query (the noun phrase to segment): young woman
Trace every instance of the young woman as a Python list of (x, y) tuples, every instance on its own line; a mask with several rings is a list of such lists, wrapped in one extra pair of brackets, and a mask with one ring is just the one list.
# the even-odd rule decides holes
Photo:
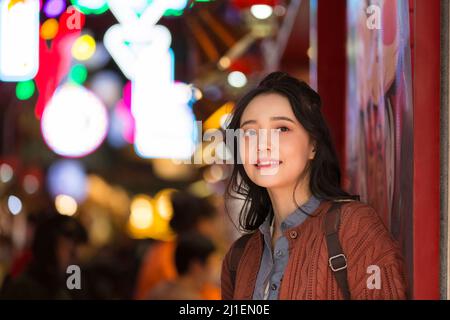
[(406, 299), (406, 289), (402, 258), (396, 243), (373, 208), (356, 200), (340, 187), (340, 170), (328, 128), (321, 112), (320, 96), (306, 84), (282, 72), (275, 72), (268, 75), (257, 87), (246, 94), (237, 104), (228, 129), (237, 130), (240, 134), (235, 135), (234, 168), (228, 188), (228, 196), (242, 198), (244, 202), (240, 215), (240, 226), (247, 234), (234, 243), (225, 257), (222, 270), (222, 299)]

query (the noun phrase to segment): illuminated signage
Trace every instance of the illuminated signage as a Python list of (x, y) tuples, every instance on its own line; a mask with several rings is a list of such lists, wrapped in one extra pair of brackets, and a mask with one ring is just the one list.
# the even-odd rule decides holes
[(112, 26), (105, 34), (104, 41), (105, 46), (126, 77), (132, 81), (132, 95), (131, 108), (135, 121), (135, 149), (138, 155), (144, 158), (162, 158), (185, 159), (190, 157), (195, 149), (195, 134), (196, 130), (195, 119), (189, 104), (192, 98), (192, 89), (188, 84), (174, 82), (174, 58), (171, 48), (171, 34), (167, 28), (157, 24), (166, 10), (184, 8), (187, 0), (154, 0), (146, 8), (139, 17), (134, 9), (135, 1), (108, 0), (108, 4), (112, 12), (120, 23)]
[(5, 81), (22, 81), (31, 79), (36, 75), (39, 65), (39, 0), (0, 0), (0, 80)]

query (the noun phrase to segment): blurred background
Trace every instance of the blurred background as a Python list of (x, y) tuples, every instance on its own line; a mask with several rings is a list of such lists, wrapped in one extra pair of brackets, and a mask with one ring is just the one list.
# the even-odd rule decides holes
[[(322, 96), (323, 112), (332, 131), (342, 167), (344, 187), (374, 207), (402, 247), (407, 263), (412, 297), (438, 297), (443, 281), (439, 279), (442, 245), (439, 235), (440, 212), (439, 163), (440, 67), (441, 1), (375, 0), (0, 0), (0, 298), (96, 299), (220, 299), (220, 269), (223, 256), (239, 234), (235, 224), (240, 202), (223, 200), (232, 165), (225, 163), (229, 156), (223, 144), (203, 139), (205, 132), (224, 129), (237, 99), (269, 72), (281, 70), (309, 83)], [(76, 290), (67, 290), (67, 265), (80, 266), (81, 282), (72, 279)]]
[[(81, 298), (148, 298), (150, 289), (157, 281), (175, 278), (175, 266), (163, 257), (174, 253), (175, 229), (211, 229), (202, 233), (213, 241), (216, 258), (208, 298), (221, 298), (218, 291), (221, 259), (231, 243), (238, 235), (226, 211), (223, 196), (231, 165), (205, 163), (202, 158), (194, 164), (178, 163), (172, 159), (188, 159), (193, 151), (207, 157), (208, 144), (201, 144), (201, 132), (185, 123), (202, 120), (202, 131), (223, 127), (236, 99), (268, 71), (282, 67), (308, 81), (309, 1), (179, 1), (159, 1), (168, 6), (155, 21), (140, 25), (130, 32), (136, 38), (148, 36), (145, 31), (154, 29), (152, 23), (165, 27), (170, 47), (153, 52), (146, 52), (130, 39), (119, 40), (120, 34), (112, 34), (113, 27), (131, 25), (121, 12), (132, 12), (136, 20), (152, 10), (158, 14), (158, 1), (144, 0), (108, 2), (104, 0), (77, 1), (63, 0), (27, 1), (1, 1), (1, 44), (4, 63), (0, 85), (1, 142), (0, 171), (0, 283), (16, 282), (4, 297), (28, 296), (27, 291), (41, 292), (41, 297), (57, 298), (66, 283), (50, 285), (56, 275), (66, 278), (65, 269), (43, 275), (59, 258), (58, 243), (47, 248), (56, 252), (42, 267), (33, 265), (34, 240), (41, 225), (71, 225), (70, 221), (53, 221), (58, 214), (80, 223), (75, 234), (52, 234), (51, 226), (42, 236), (47, 244), (69, 239), (76, 248), (76, 263), (81, 267), (82, 283)], [(190, 97), (169, 107), (167, 100), (177, 88)], [(184, 190), (183, 205), (174, 214), (173, 193)], [(169, 223), (176, 214), (187, 217), (173, 229)], [(153, 85), (160, 86), (155, 92), (142, 92), (139, 87)], [(142, 266), (152, 260), (165, 260), (160, 267)], [(22, 57), (29, 67), (17, 64), (17, 69), (7, 67)], [(138, 139), (154, 135), (153, 145)], [(134, 74), (130, 69), (148, 70), (145, 75)], [(37, 27), (40, 40), (32, 42)], [(205, 202), (209, 209), (203, 209), (196, 201)], [(160, 133), (145, 132), (146, 126)], [(211, 221), (202, 224), (202, 214)], [(168, 91), (161, 93), (164, 80)], [(156, 37), (157, 44), (168, 40)], [(130, 58), (123, 58), (126, 50), (130, 52)], [(162, 243), (171, 243), (166, 247), (157, 247)], [(145, 124), (140, 132), (139, 122)]]

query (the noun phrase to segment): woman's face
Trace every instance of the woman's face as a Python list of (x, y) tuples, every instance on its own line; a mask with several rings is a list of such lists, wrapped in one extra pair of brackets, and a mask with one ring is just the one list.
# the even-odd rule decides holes
[(262, 187), (270, 188), (289, 187), (296, 183), (304, 171), (309, 160), (314, 158), (314, 146), (307, 132), (294, 115), (288, 99), (281, 95), (274, 93), (258, 95), (248, 104), (241, 117), (240, 126), (243, 133), (240, 137), (239, 149), (245, 172), (254, 183)]

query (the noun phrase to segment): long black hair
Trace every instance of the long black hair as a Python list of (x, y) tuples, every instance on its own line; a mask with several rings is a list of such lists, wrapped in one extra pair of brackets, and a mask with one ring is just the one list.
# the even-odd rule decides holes
[[(303, 81), (297, 79), (284, 72), (273, 72), (268, 75), (260, 82), (258, 86), (247, 93), (237, 102), (227, 129), (236, 130), (240, 129), (240, 121), (243, 113), (248, 104), (256, 97), (263, 94), (276, 93), (286, 97), (289, 101), (294, 114), (314, 142), (315, 146), (315, 157), (307, 164), (304, 174), (310, 174), (309, 185), (311, 193), (316, 197), (322, 200), (353, 199), (358, 199), (358, 196), (353, 196), (341, 189), (341, 175), (337, 155), (333, 145), (329, 129), (321, 112), (321, 100), (319, 95)], [(252, 231), (258, 228), (264, 221), (272, 208), (271, 201), (267, 189), (256, 184), (248, 177), (240, 160), (236, 149), (238, 144), (236, 140), (232, 143), (234, 147), (232, 151), (234, 163), (234, 167), (226, 191), (227, 197), (236, 198), (244, 200), (244, 204), (241, 209), (239, 217), (239, 226), (246, 231)], [(295, 188), (292, 196), (295, 202)], [(235, 135), (233, 139), (237, 139)]]

